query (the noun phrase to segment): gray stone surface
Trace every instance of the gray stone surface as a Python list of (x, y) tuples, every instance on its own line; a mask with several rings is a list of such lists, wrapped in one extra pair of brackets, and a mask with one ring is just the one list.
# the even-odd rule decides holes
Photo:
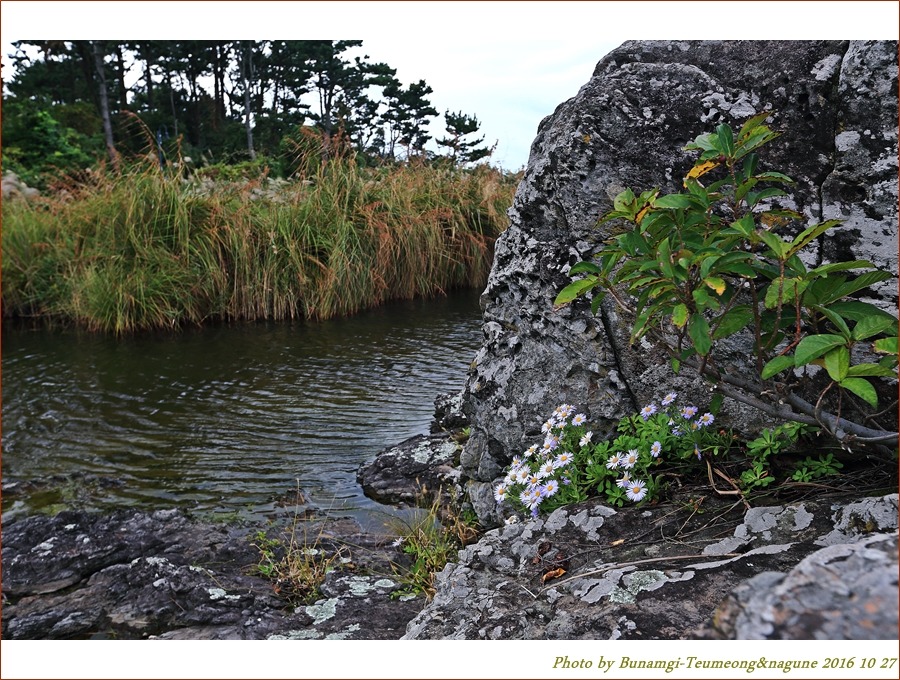
[[(623, 188), (675, 190), (695, 157), (681, 150), (686, 143), (724, 121), (736, 128), (756, 112), (771, 111), (771, 126), (785, 133), (762, 152), (761, 165), (784, 172), (798, 181), (785, 205), (796, 209), (813, 222), (837, 216), (848, 222), (812, 250), (813, 261), (867, 257), (884, 269), (897, 272), (897, 42), (788, 41), (627, 42), (599, 62), (590, 81), (540, 124), (525, 174), (510, 211), (511, 227), (497, 240), (494, 264), (482, 297), (484, 342), (476, 357), (465, 388), (463, 408), (473, 428), (461, 460), (473, 504), (482, 518), (496, 520), (489, 485), (511, 458), (539, 438), (539, 427), (556, 405), (568, 401), (587, 413), (599, 436), (619, 419), (672, 389), (700, 405), (708, 403), (709, 391), (689, 376), (674, 377), (662, 354), (650, 346), (628, 347), (629, 322), (606, 300), (595, 318), (584, 299), (557, 310), (551, 304), (559, 290), (569, 282), (568, 268), (595, 253), (611, 226), (595, 229), (597, 219), (612, 207), (612, 198)], [(721, 421), (751, 433), (768, 423), (750, 409), (726, 399)], [(741, 370), (749, 351), (735, 343), (723, 361), (730, 369)], [(896, 311), (897, 289), (895, 280), (880, 286), (881, 304)]]
[[(424, 604), (424, 597), (402, 597), (401, 584), (393, 576), (391, 562), (400, 563), (407, 557), (378, 537), (362, 535), (357, 524), (347, 520), (314, 520), (302, 521), (302, 531), (314, 538), (310, 547), (332, 558), (334, 569), (326, 576), (319, 601), (299, 605), (285, 597), (288, 587), (256, 575), (252, 567), (260, 561), (259, 551), (251, 545), (256, 529), (195, 522), (176, 510), (147, 513), (120, 511), (106, 515), (68, 511), (52, 517), (36, 516), (3, 523), (3, 607), (2, 636), (7, 639), (115, 638), (218, 639), (397, 639), (404, 633), (406, 624)], [(298, 529), (297, 541), (305, 540)]]
[(838, 640), (895, 639), (898, 630), (897, 588), (898, 584), (898, 536), (894, 533), (869, 536), (855, 543), (835, 544), (812, 553), (787, 573), (765, 572), (750, 579), (736, 589), (727, 602), (720, 606), (715, 620), (719, 633), (732, 639), (813, 639)]
[[(490, 530), (476, 543), (459, 552), (459, 559), (439, 573), (435, 598), (409, 623), (405, 639), (674, 639), (769, 637), (774, 638), (893, 639), (897, 631), (897, 494), (864, 500), (870, 516), (880, 518), (877, 523), (846, 523), (845, 518), (856, 511), (851, 500), (818, 499), (782, 506), (753, 508), (742, 517), (726, 505), (708, 507), (705, 515), (691, 514), (686, 508), (662, 505), (642, 510), (631, 508), (616, 511), (593, 502), (558, 509), (548, 517)], [(821, 549), (822, 537), (835, 535), (840, 530), (845, 540)], [(557, 568), (566, 572), (548, 580)]]

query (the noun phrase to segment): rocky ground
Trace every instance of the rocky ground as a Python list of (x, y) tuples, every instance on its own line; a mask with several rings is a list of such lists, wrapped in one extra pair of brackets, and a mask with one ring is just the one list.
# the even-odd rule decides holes
[[(3, 637), (9, 639), (109, 638), (214, 639), (833, 639), (895, 639), (898, 631), (898, 497), (817, 496), (796, 502), (748, 509), (740, 502), (686, 489), (666, 504), (616, 510), (592, 501), (559, 509), (549, 516), (492, 529), (468, 546), (438, 575), (434, 600), (407, 594), (397, 573), (410, 559), (387, 538), (365, 535), (354, 521), (306, 515), (292, 527), (298, 545), (307, 545), (333, 567), (313, 602), (303, 602), (285, 581), (259, 574), (263, 538), (283, 540), (281, 547), (269, 547), (277, 560), (289, 539), (283, 529), (228, 525), (198, 521), (179, 511), (93, 513), (80, 511), (14, 518), (3, 525)], [(387, 449), (360, 470), (361, 483), (386, 501), (419, 500), (422, 486), (448, 496), (459, 494), (465, 481), (457, 469), (461, 421), (450, 420), (439, 399), (435, 431)]]

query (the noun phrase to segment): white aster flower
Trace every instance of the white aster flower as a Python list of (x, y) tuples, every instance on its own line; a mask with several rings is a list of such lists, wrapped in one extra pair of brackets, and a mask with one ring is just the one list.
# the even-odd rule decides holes
[(711, 413), (704, 413), (698, 420), (701, 427), (705, 427), (713, 423), (715, 419)]
[(630, 469), (634, 467), (637, 462), (638, 462), (639, 456), (637, 449), (630, 449), (627, 454), (622, 461), (621, 465), (626, 469)]
[(661, 444), (659, 441), (655, 441), (650, 448), (650, 453), (653, 458), (657, 458), (661, 452)]
[(657, 412), (657, 408), (655, 404), (651, 403), (641, 409), (640, 414), (644, 421), (648, 420), (651, 416)]
[(647, 493), (647, 485), (641, 480), (636, 479), (631, 481), (630, 485), (626, 490), (626, 496), (632, 501), (637, 502), (643, 499)]
[(662, 406), (667, 406), (674, 402), (677, 397), (677, 393), (671, 392), (665, 395), (661, 402)]
[(559, 485), (557, 481), (551, 478), (544, 486), (544, 495), (547, 497), (553, 496), (559, 489)]
[(558, 454), (554, 462), (555, 467), (558, 468), (564, 467), (568, 465), (573, 461), (573, 456), (569, 453), (564, 451)]
[(623, 477), (619, 479), (616, 483), (619, 488), (625, 489), (631, 482), (630, 473), (626, 471), (623, 475)]
[(498, 503), (504, 503), (508, 489), (507, 485), (501, 482), (495, 489), (494, 495), (495, 499)]
[(621, 466), (622, 462), (622, 457), (620, 453), (616, 451), (608, 460), (605, 466), (609, 469), (614, 469)]
[(584, 414), (579, 413), (575, 415), (572, 419), (572, 425), (579, 426), (585, 423), (587, 419)]
[(543, 478), (552, 476), (556, 468), (553, 461), (549, 460), (541, 464), (539, 471)]

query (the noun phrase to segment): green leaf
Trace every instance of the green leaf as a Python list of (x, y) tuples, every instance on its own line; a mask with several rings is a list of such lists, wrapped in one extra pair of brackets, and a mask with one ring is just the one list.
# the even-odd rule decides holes
[(870, 382), (864, 378), (854, 377), (849, 377), (839, 382), (840, 386), (852, 392), (861, 398), (873, 407), (877, 407), (877, 394), (874, 388)]
[(687, 144), (682, 150), (701, 150), (706, 151), (717, 150), (713, 145), (713, 136), (710, 132), (697, 136), (693, 142)]
[(719, 277), (709, 277), (704, 279), (703, 283), (714, 290), (715, 290), (718, 295), (722, 295), (725, 291), (726, 285), (725, 281)]
[(751, 132), (752, 132), (761, 126), (763, 130), (768, 130), (768, 128), (762, 124), (770, 114), (769, 112), (765, 112), (754, 115), (743, 124), (738, 133), (738, 140), (739, 144), (748, 138)]
[(755, 225), (752, 214), (748, 214), (730, 224), (729, 227), (737, 233), (747, 237), (751, 236), (755, 230)]
[(863, 340), (883, 332), (896, 328), (897, 320), (890, 317), (876, 316), (869, 316), (858, 321), (852, 332), (853, 339), (858, 341)]
[(659, 245), (657, 253), (657, 258), (660, 268), (664, 275), (670, 278), (674, 278), (674, 271), (671, 259), (671, 254), (670, 245), (668, 239), (663, 239)]
[(841, 262), (828, 264), (812, 269), (809, 273), (821, 276), (826, 276), (831, 273), (838, 271), (852, 270), (857, 269), (870, 269), (874, 268), (874, 264), (868, 261), (860, 260)]
[(601, 268), (593, 262), (583, 261), (572, 266), (569, 271), (570, 276), (582, 273), (589, 273), (598, 274), (602, 273)]
[(851, 333), (849, 328), (845, 321), (840, 314), (832, 309), (819, 305), (814, 305), (812, 308), (822, 314), (832, 322), (838, 329), (841, 335), (848, 340), (851, 339)]
[(868, 287), (874, 284), (888, 279), (895, 278), (894, 274), (884, 271), (877, 270), (865, 273), (853, 280), (842, 285), (839, 290), (839, 297), (843, 297)]
[(845, 318), (857, 322), (865, 318), (873, 316), (882, 317), (895, 321), (895, 317), (871, 304), (855, 300), (849, 300), (831, 303), (828, 308)]
[(762, 200), (772, 197), (779, 196), (785, 196), (786, 194), (783, 190), (776, 188), (765, 188), (758, 192), (749, 192), (746, 199), (748, 206), (753, 207)]
[(797, 346), (795, 350), (795, 365), (799, 367), (809, 363), (832, 349), (846, 344), (847, 340), (841, 336), (830, 334), (818, 334), (804, 337)]
[(839, 382), (847, 376), (849, 367), (850, 357), (849, 349), (845, 346), (841, 346), (831, 350), (824, 355), (824, 364), (827, 371), (832, 380)]
[(759, 181), (757, 178), (751, 177), (751, 178), (741, 183), (736, 187), (735, 194), (735, 201), (742, 201), (747, 194)]
[(681, 362), (677, 358), (673, 357), (669, 360), (674, 374), (678, 374), (680, 370)]
[(679, 328), (683, 327), (687, 321), (688, 315), (688, 309), (686, 305), (682, 303), (676, 305), (673, 311), (672, 318), (672, 323)]
[(777, 278), (769, 284), (765, 297), (765, 308), (770, 309), (775, 308), (779, 302), (783, 304), (789, 303), (802, 294), (809, 284), (806, 280), (795, 278)]
[(730, 126), (724, 123), (718, 126), (716, 130), (719, 142), (719, 147), (722, 151), (724, 155), (730, 158), (734, 157), (734, 135)]
[(618, 194), (614, 199), (613, 204), (614, 210), (625, 213), (630, 214), (635, 202), (635, 197), (631, 188), (627, 188)]
[(706, 289), (699, 288), (692, 291), (692, 296), (696, 304), (699, 311), (703, 311), (709, 309), (718, 310), (721, 304), (707, 293)]
[(873, 348), (876, 352), (890, 354), (898, 354), (898, 337), (893, 337), (874, 340)]
[(679, 209), (686, 209), (696, 206), (696, 199), (690, 195), (680, 194), (671, 194), (654, 199), (653, 206), (658, 208)]
[(850, 367), (847, 373), (847, 377), (886, 377), (890, 378), (897, 377), (897, 372), (896, 368), (891, 368), (877, 364), (869, 363), (855, 365)]
[(763, 241), (772, 251), (776, 259), (781, 260), (787, 259), (786, 254), (790, 245), (777, 235), (768, 231), (762, 231), (758, 232), (760, 237)]
[(712, 344), (708, 323), (705, 317), (699, 313), (695, 313), (691, 315), (688, 332), (696, 350), (701, 356), (705, 356), (710, 351)]
[(756, 175), (755, 178), (761, 181), (777, 181), (789, 184), (793, 184), (794, 180), (788, 176), (778, 172), (767, 171)]
[(714, 339), (719, 339), (730, 336), (748, 326), (753, 320), (753, 313), (751, 308), (745, 304), (732, 309), (722, 316), (713, 334)]
[(766, 363), (762, 370), (761, 377), (765, 380), (787, 369), (795, 367), (795, 357), (782, 355), (775, 358)]
[(800, 233), (792, 242), (787, 255), (792, 255), (800, 250), (813, 240), (832, 227), (840, 224), (840, 220), (827, 220), (827, 221), (811, 226)]
[(570, 302), (600, 284), (599, 279), (595, 276), (590, 276), (573, 282), (564, 287), (557, 296), (554, 302), (554, 306), (559, 307)]

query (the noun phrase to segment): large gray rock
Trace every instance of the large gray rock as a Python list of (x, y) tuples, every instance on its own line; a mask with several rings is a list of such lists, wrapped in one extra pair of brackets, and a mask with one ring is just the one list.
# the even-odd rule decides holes
[(303, 605), (287, 599), (288, 587), (253, 573), (261, 553), (250, 543), (258, 541), (253, 527), (200, 523), (175, 510), (146, 513), (123, 510), (107, 514), (67, 511), (52, 517), (39, 515), (4, 523), (2, 554), (3, 576), (3, 638), (12, 639), (108, 638), (225, 639), (397, 639), (404, 633), (407, 622), (421, 609), (425, 599), (402, 594), (404, 586), (393, 574), (392, 564), (402, 563), (406, 556), (379, 537), (362, 534), (358, 525), (350, 520), (305, 518), (298, 526), (294, 540), (327, 558), (334, 569), (327, 574), (318, 601)]
[(447, 565), (437, 578), (435, 598), (408, 625), (405, 639), (699, 639), (711, 638), (830, 639), (895, 639), (897, 631), (897, 494), (851, 502), (822, 498), (781, 506), (753, 508), (745, 513), (705, 504), (706, 514), (695, 514), (687, 504), (613, 510), (594, 501), (557, 509), (547, 517), (490, 530), (476, 543), (460, 551), (458, 561)]
[[(813, 252), (813, 260), (863, 258), (897, 272), (897, 42), (781, 41), (627, 42), (601, 60), (588, 84), (541, 123), (510, 214), (510, 228), (497, 240), (494, 264), (482, 297), (484, 342), (474, 362), (464, 393), (464, 410), (472, 424), (472, 436), (461, 457), (463, 472), (473, 480), (468, 493), (482, 518), (495, 518), (489, 484), (513, 456), (539, 437), (539, 426), (558, 403), (569, 402), (584, 410), (600, 432), (673, 388), (702, 407), (710, 393), (688, 375), (674, 377), (662, 353), (648, 345), (628, 347), (629, 324), (607, 299), (595, 318), (584, 299), (555, 311), (552, 304), (572, 265), (593, 255), (609, 232), (595, 227), (598, 218), (612, 207), (612, 198), (624, 188), (676, 190), (694, 158), (681, 147), (724, 120), (736, 128), (756, 112), (771, 111), (771, 126), (785, 133), (763, 151), (761, 164), (784, 172), (798, 181), (785, 205), (796, 209), (813, 222), (837, 216), (848, 221)], [(750, 435), (764, 424), (752, 410), (726, 399), (722, 420)], [(747, 348), (737, 344), (725, 359), (735, 371), (746, 365)], [(881, 304), (896, 310), (896, 281), (880, 286)]]

